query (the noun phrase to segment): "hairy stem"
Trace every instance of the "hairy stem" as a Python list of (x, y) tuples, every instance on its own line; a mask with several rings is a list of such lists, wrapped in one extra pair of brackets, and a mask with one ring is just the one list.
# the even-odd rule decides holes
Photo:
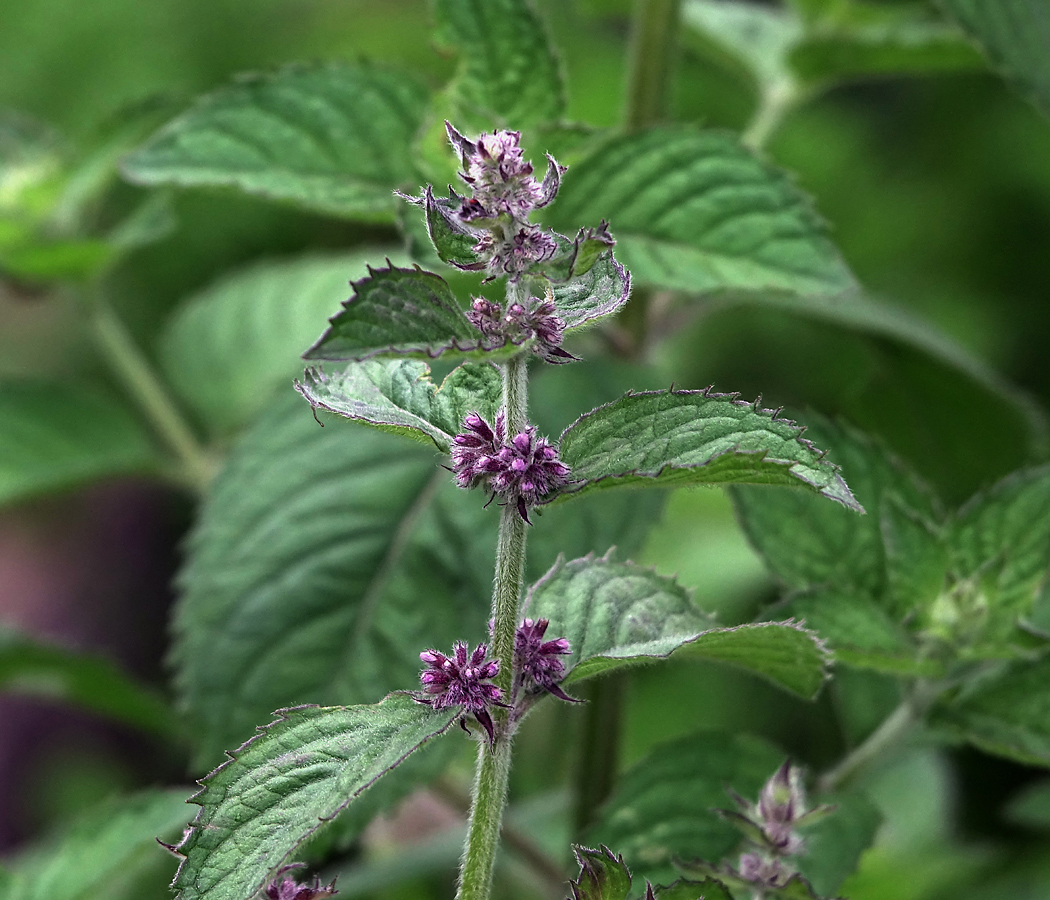
[(661, 120), (666, 112), (671, 74), (675, 61), (676, 36), (680, 16), (681, 0), (636, 0), (628, 64), (629, 73), (624, 116), (624, 128), (629, 131), (638, 130)]
[(595, 821), (597, 811), (609, 796), (614, 785), (619, 759), (619, 741), (626, 683), (622, 673), (595, 680), (589, 687), (584, 714), (583, 732), (575, 786), (574, 831), (578, 841)]
[(920, 724), (939, 692), (938, 687), (919, 681), (898, 706), (869, 737), (848, 754), (836, 765), (820, 777), (817, 782), (818, 790), (823, 793), (835, 791), (854, 778), (894, 748)]
[(199, 492), (206, 488), (214, 473), (214, 463), (200, 443), (163, 383), (114, 310), (103, 297), (95, 295), (91, 303), (91, 323), (97, 345), (113, 372), (136, 403), (158, 436), (177, 462), (179, 479)]
[[(461, 868), (457, 900), (488, 900), (507, 791), (512, 749), (507, 710), (498, 708), (493, 711), (496, 727), (495, 745), (491, 750), (484, 742), (480, 746), (473, 792), (467, 842)], [(508, 501), (501, 509), (492, 605), (493, 631), (493, 656), (500, 661), (500, 670), (496, 680), (506, 698), (510, 698), (513, 675), (513, 652), (523, 580), (526, 542), (526, 525), (519, 515), (515, 504)], [(523, 430), (527, 427), (527, 360), (522, 354), (503, 364), (503, 410), (509, 437)], [(518, 286), (512, 283), (508, 285), (508, 306), (512, 301)]]
[(754, 151), (762, 149), (768, 142), (779, 128), (788, 114), (800, 99), (798, 90), (794, 82), (784, 80), (763, 88), (759, 103), (751, 120), (740, 138), (745, 147)]

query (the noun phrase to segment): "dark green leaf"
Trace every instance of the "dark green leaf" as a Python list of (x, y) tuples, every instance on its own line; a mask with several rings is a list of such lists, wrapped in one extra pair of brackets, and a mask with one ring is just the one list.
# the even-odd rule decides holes
[[(326, 318), (348, 297), (350, 280), (366, 276), (368, 260), (382, 259), (389, 251), (378, 250), (338, 256), (312, 256), (286, 261), (260, 263), (222, 279), (184, 301), (169, 322), (160, 339), (159, 354), (165, 373), (184, 401), (192, 407), (215, 432), (227, 433), (241, 428), (265, 408), (277, 390), (287, 390), (302, 367), (301, 354), (317, 337)], [(400, 254), (389, 254), (400, 263)]]
[(413, 79), (372, 68), (335, 64), (290, 67), (264, 75), (245, 76), (207, 96), (162, 129), (123, 162), (126, 176), (137, 183), (191, 186), (222, 185), (339, 216), (372, 219), (393, 219), (394, 207), (393, 188), (413, 184), (418, 179), (410, 147), (422, 120), (427, 95)]
[(135, 682), (107, 659), (79, 653), (54, 645), (44, 644), (13, 632), (0, 630), (0, 692), (16, 693), (69, 703), (170, 739), (177, 732), (174, 712), (157, 692)]
[(569, 232), (607, 218), (618, 238), (617, 255), (638, 282), (700, 293), (733, 289), (752, 291), (780, 290), (805, 293), (838, 293), (854, 288), (855, 280), (826, 235), (826, 228), (807, 198), (784, 175), (753, 156), (730, 135), (682, 126), (665, 126), (614, 139), (568, 171), (548, 222), (558, 231)]
[(992, 638), (1009, 636), (1017, 620), (1031, 615), (1037, 597), (1047, 582), (1050, 565), (1050, 465), (1014, 473), (994, 486), (989, 492), (977, 496), (961, 509), (952, 525), (950, 536), (954, 570), (959, 579), (974, 581), (974, 589), (984, 595), (988, 621), (985, 631)]
[(727, 735), (714, 732), (700, 732), (660, 745), (624, 774), (587, 839), (619, 848), (636, 878), (646, 878), (655, 883), (668, 883), (677, 876), (671, 862), (674, 858), (720, 860), (733, 851), (741, 839), (737, 830), (713, 811), (731, 804), (726, 786), (745, 797), (757, 797), (762, 785), (783, 761), (783, 754), (764, 742), (745, 735)]
[(995, 68), (1018, 87), (1044, 114), (1050, 116), (1050, 7), (1042, 0), (940, 0), (942, 6), (983, 48)]
[(825, 460), (823, 453), (802, 437), (803, 429), (758, 404), (738, 400), (737, 396), (706, 391), (666, 391), (631, 394), (585, 415), (562, 433), (560, 454), (577, 481), (576, 492), (626, 485), (674, 486), (692, 484), (742, 483), (806, 487), (853, 510), (862, 511), (835, 466)]
[(439, 276), (419, 268), (405, 269), (392, 267), (369, 270), (369, 276), (353, 283), (354, 295), (343, 303), (343, 310), (330, 319), (330, 326), (321, 337), (302, 357), (312, 360), (361, 360), (380, 355), (419, 356), (433, 358), (448, 352), (484, 355), (485, 351), (481, 334), (466, 318), (448, 284)]
[(900, 625), (891, 619), (885, 610), (867, 595), (849, 593), (826, 586), (792, 597), (784, 605), (775, 607), (772, 612), (778, 617), (787, 614), (805, 621), (806, 625), (827, 640), (837, 662), (857, 668), (870, 669), (888, 674), (937, 676), (941, 670), (937, 663), (920, 657), (919, 649)]
[(810, 415), (811, 424), (806, 434), (821, 447), (829, 450), (829, 459), (836, 463), (868, 515), (862, 518), (803, 492), (734, 487), (732, 493), (745, 533), (776, 575), (791, 589), (826, 584), (853, 593), (881, 599), (886, 589), (886, 566), (881, 525), (884, 498), (892, 495), (927, 518), (937, 520), (932, 498), (916, 479), (878, 443), (854, 429)]
[(820, 801), (834, 806), (834, 810), (811, 825), (799, 828), (806, 842), (806, 852), (797, 858), (797, 867), (811, 884), (816, 894), (823, 897), (834, 894), (840, 889), (843, 883), (857, 868), (861, 856), (872, 844), (883, 819), (878, 808), (863, 793), (821, 796)]
[(1003, 816), (1009, 823), (1042, 830), (1050, 829), (1050, 780), (1044, 779), (1027, 785), (1011, 798), (1004, 809)]
[(184, 858), (173, 886), (180, 900), (245, 900), (263, 888), (306, 838), (424, 743), (446, 731), (459, 715), (459, 709), (436, 712), (405, 694), (392, 694), (376, 705), (332, 708), (309, 707), (281, 711), (275, 721), (231, 755), (231, 759), (201, 781), (203, 788), (193, 799), (202, 808), (177, 850)]
[(1019, 662), (1008, 665), (997, 675), (979, 680), (953, 701), (945, 703), (933, 711), (932, 722), (987, 752), (1030, 765), (1050, 766), (1050, 658), (1035, 663)]
[(443, 452), (449, 452), (453, 438), (461, 429), (466, 414), (476, 412), (494, 423), (502, 398), (502, 381), (497, 368), (483, 363), (462, 365), (449, 374), (439, 387), (430, 380), (430, 368), (422, 362), (412, 360), (372, 361), (353, 363), (342, 373), (330, 376), (316, 368), (307, 369), (303, 381), (296, 381), (296, 388), (314, 408), (333, 413), (434, 446)]
[(573, 652), (566, 660), (566, 685), (622, 667), (670, 657), (721, 661), (752, 671), (780, 686), (809, 698), (817, 693), (825, 680), (826, 652), (816, 636), (792, 624), (769, 623), (720, 628), (691, 602), (687, 591), (671, 579), (660, 576), (651, 570), (615, 559), (611, 551), (603, 558), (587, 557), (566, 562), (562, 558), (529, 592), (525, 611), (533, 618), (548, 618), (550, 635), (568, 638)]
[(121, 888), (134, 874), (163, 861), (164, 851), (155, 844), (158, 837), (169, 840), (175, 839), (192, 816), (192, 809), (185, 803), (185, 790), (146, 791), (137, 795), (109, 800), (78, 817), (64, 832), (47, 839), (11, 861), (8, 886), (0, 879), (4, 900), (93, 900), (100, 897), (121, 897)]
[(159, 462), (149, 439), (140, 425), (123, 406), (107, 394), (74, 382), (57, 383), (25, 381), (0, 383), (0, 504), (15, 502), (31, 496), (70, 488), (105, 477), (157, 471)]
[(632, 878), (621, 856), (614, 855), (605, 845), (596, 850), (574, 845), (573, 851), (580, 868), (580, 875), (571, 885), (574, 900), (625, 900), (631, 887)]
[(422, 204), (427, 234), (440, 260), (463, 269), (480, 269), (484, 266), (474, 248), (478, 241), (477, 234), (465, 228), (457, 217), (463, 202), (461, 197), (451, 195), (451, 188), (449, 198), (435, 198), (430, 184), (424, 188), (422, 198), (412, 201)]
[(725, 885), (713, 878), (706, 878), (701, 881), (692, 881), (680, 880), (667, 887), (658, 887), (655, 892), (655, 896), (660, 900), (702, 900), (734, 900)]
[(434, 0), (438, 42), (458, 52), (460, 61), (456, 76), (447, 89), (455, 110), (480, 126), (482, 122), (517, 129), (560, 119), (565, 107), (564, 87), (559, 64), (544, 28), (528, 0)]

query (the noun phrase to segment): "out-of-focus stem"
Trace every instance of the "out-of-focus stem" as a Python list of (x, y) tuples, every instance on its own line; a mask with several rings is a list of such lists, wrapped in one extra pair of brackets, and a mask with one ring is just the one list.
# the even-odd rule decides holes
[(629, 131), (638, 130), (661, 120), (665, 116), (672, 71), (676, 60), (676, 36), (680, 16), (681, 0), (636, 0), (628, 62), (628, 79), (624, 117), (624, 128)]
[(597, 811), (609, 796), (614, 786), (619, 760), (619, 742), (626, 689), (626, 682), (623, 674), (615, 674), (592, 682), (588, 689), (575, 789), (574, 830), (578, 840), (593, 823)]

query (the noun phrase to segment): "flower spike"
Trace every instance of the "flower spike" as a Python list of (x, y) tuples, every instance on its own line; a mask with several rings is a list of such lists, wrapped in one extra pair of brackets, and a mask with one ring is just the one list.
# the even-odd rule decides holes
[(491, 745), (495, 741), (494, 725), (488, 710), (491, 705), (502, 705), (502, 691), (491, 680), (498, 674), (500, 667), (499, 661), (486, 659), (488, 648), (486, 644), (480, 644), (471, 653), (466, 642), (456, 642), (451, 657), (430, 649), (420, 653), (420, 658), (426, 665), (420, 676), (424, 696), (417, 696), (416, 700), (437, 710), (461, 706), (465, 714), (460, 719), (460, 725), (469, 732), (465, 721), (468, 714), (473, 716), (486, 731)]

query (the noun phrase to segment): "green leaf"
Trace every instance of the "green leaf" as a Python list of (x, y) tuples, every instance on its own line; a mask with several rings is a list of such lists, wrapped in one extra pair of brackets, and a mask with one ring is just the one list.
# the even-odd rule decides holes
[(305, 839), (423, 744), (446, 731), (459, 715), (459, 709), (436, 712), (405, 694), (392, 694), (376, 705), (332, 708), (311, 707), (279, 711), (278, 718), (233, 754), (230, 760), (201, 781), (203, 788), (193, 799), (202, 808), (177, 850), (184, 858), (173, 886), (180, 900), (244, 900), (262, 889)]
[(43, 283), (51, 281), (87, 281), (100, 272), (111, 260), (114, 252), (112, 247), (104, 241), (87, 238), (38, 242), (32, 241), (0, 251), (0, 271), (13, 278), (32, 283)]
[(190, 819), (192, 810), (185, 803), (185, 790), (145, 791), (136, 795), (109, 800), (81, 815), (65, 831), (51, 837), (10, 861), (9, 884), (5, 885), (4, 900), (92, 900), (99, 897), (118, 897), (124, 894), (119, 888), (135, 875), (163, 860), (164, 853), (156, 845), (157, 838), (174, 839)]
[(826, 235), (826, 228), (807, 197), (782, 173), (750, 154), (730, 135), (683, 126), (661, 126), (611, 140), (567, 172), (547, 224), (565, 233), (607, 218), (617, 235), (617, 256), (639, 282), (699, 293), (736, 289), (750, 291), (779, 290), (806, 293), (840, 293), (856, 286), (853, 277)]
[[(733, 488), (732, 495), (745, 533), (775, 574), (790, 588), (803, 589), (815, 585), (829, 585), (845, 592), (882, 599), (887, 587), (886, 564), (881, 525), (885, 497), (892, 496), (928, 519), (936, 521), (938, 515), (927, 489), (877, 442), (849, 426), (832, 423), (813, 414), (807, 436), (829, 451), (829, 458), (842, 467), (842, 473), (869, 515), (861, 518), (805, 492)], [(896, 611), (892, 599), (888, 601), (890, 610)]]
[(323, 322), (348, 297), (350, 280), (367, 276), (367, 261), (387, 257), (401, 263), (403, 255), (381, 250), (342, 255), (302, 257), (290, 260), (259, 263), (223, 278), (183, 302), (166, 325), (159, 342), (159, 359), (166, 375), (183, 400), (217, 433), (228, 433), (243, 427), (265, 408), (276, 391), (288, 389), (294, 377), (301, 372), (301, 352), (315, 340)]
[(542, 24), (527, 0), (435, 0), (436, 40), (459, 53), (460, 60), (456, 75), (447, 90), (455, 110), (480, 128), (483, 123), (518, 129), (560, 120), (565, 107), (564, 86), (559, 63)]
[(738, 830), (713, 811), (732, 805), (727, 786), (745, 797), (757, 797), (762, 785), (783, 761), (783, 755), (764, 741), (745, 735), (730, 735), (713, 732), (700, 732), (658, 746), (624, 774), (587, 839), (618, 848), (637, 879), (643, 877), (655, 883), (668, 883), (677, 876), (672, 863), (673, 858), (722, 860), (740, 843)]
[(1009, 636), (1018, 620), (1030, 616), (1038, 596), (1050, 577), (1050, 465), (1016, 472), (1002, 480), (989, 491), (972, 499), (957, 514), (950, 530), (953, 569), (958, 578), (973, 581), (977, 591), (984, 595), (988, 619), (986, 634), (992, 638)]
[(369, 276), (351, 284), (355, 294), (343, 303), (343, 310), (330, 319), (330, 326), (321, 337), (302, 357), (311, 360), (361, 360), (380, 355), (420, 356), (434, 358), (448, 352), (485, 354), (482, 335), (467, 319), (448, 284), (439, 276), (419, 268), (407, 269), (391, 267), (369, 270)]
[(435, 198), (430, 184), (424, 187), (422, 197), (410, 201), (422, 206), (427, 234), (439, 259), (444, 262), (460, 268), (473, 270), (485, 268), (474, 248), (478, 241), (477, 233), (469, 230), (462, 225), (457, 216), (463, 202), (462, 198), (453, 195), (450, 187), (450, 198)]
[(670, 657), (703, 659), (728, 663), (751, 671), (784, 688), (809, 698), (817, 694), (826, 677), (826, 651), (815, 635), (791, 623), (768, 623), (720, 628), (691, 602), (687, 591), (674, 581), (633, 563), (617, 561), (611, 550), (604, 558), (591, 556), (566, 562), (561, 558), (529, 591), (525, 609), (530, 617), (550, 620), (549, 634), (568, 639), (573, 652), (566, 660), (565, 685), (627, 666)]
[(850, 875), (856, 870), (862, 855), (873, 843), (882, 821), (882, 815), (878, 807), (862, 793), (821, 796), (819, 802), (834, 805), (834, 810), (811, 825), (800, 827), (806, 846), (806, 853), (797, 858), (797, 866), (801, 874), (809, 881), (817, 895), (822, 897), (835, 894)]
[(671, 391), (632, 393), (586, 414), (566, 430), (561, 437), (561, 457), (579, 483), (562, 497), (592, 490), (625, 485), (674, 486), (693, 484), (743, 483), (805, 487), (852, 510), (863, 512), (836, 467), (824, 459), (824, 454), (802, 437), (803, 430), (774, 411), (737, 399), (737, 394), (720, 394), (710, 391)]
[(471, 412), (477, 412), (490, 422), (494, 422), (502, 400), (502, 381), (497, 368), (487, 364), (465, 364), (458, 367), (438, 386), (431, 381), (429, 367), (424, 363), (412, 360), (372, 361), (353, 363), (342, 373), (328, 376), (318, 368), (307, 369), (303, 381), (296, 381), (296, 388), (314, 408), (334, 413), (392, 433), (401, 434), (446, 452), (450, 450), (453, 437), (461, 431), (464, 418)]
[(981, 45), (992, 64), (1003, 76), (1014, 83), (1024, 95), (1046, 115), (1050, 116), (1050, 7), (1042, 0), (940, 0), (941, 6)]
[(900, 625), (892, 619), (882, 607), (867, 595), (849, 593), (833, 587), (825, 587), (791, 597), (785, 604), (776, 606), (772, 612), (774, 616), (790, 615), (805, 622), (806, 626), (827, 640), (837, 662), (856, 668), (867, 669), (900, 676), (935, 676), (941, 673), (941, 668), (935, 661), (922, 659), (919, 655), (919, 649)]
[(724, 884), (713, 878), (705, 878), (700, 881), (679, 880), (666, 887), (657, 887), (654, 894), (658, 900), (709, 900), (733, 900), (732, 895)]
[(334, 63), (324, 65), (287, 67), (273, 73), (246, 76), (200, 99), (193, 107), (167, 125), (124, 161), (123, 172), (131, 181), (144, 185), (230, 186), (271, 199), (287, 201), (324, 213), (354, 218), (392, 220), (395, 207), (393, 189), (418, 182), (411, 147), (427, 101), (424, 89), (409, 77), (373, 68)]
[(630, 273), (615, 260), (610, 250), (598, 255), (583, 274), (576, 275), (565, 282), (551, 285), (559, 317), (564, 321), (567, 331), (591, 326), (601, 319), (614, 315), (626, 304), (630, 293), (631, 279)]
[(632, 878), (621, 856), (614, 855), (605, 845), (596, 850), (574, 845), (573, 852), (580, 869), (580, 875), (571, 884), (574, 900), (625, 900), (631, 888)]
[(13, 693), (69, 703), (169, 739), (177, 733), (175, 715), (158, 692), (137, 683), (107, 659), (80, 653), (55, 645), (45, 644), (11, 631), (0, 630), (0, 692)]
[(36, 495), (67, 489), (105, 477), (154, 472), (160, 467), (157, 456), (144, 430), (122, 405), (105, 393), (75, 382), (16, 381), (0, 384), (0, 504), (16, 502)]
[(1050, 766), (1050, 658), (1035, 663), (1019, 662), (1007, 665), (996, 675), (979, 680), (963, 691), (961, 695), (935, 709), (931, 718), (933, 724), (987, 752), (1030, 765)]

